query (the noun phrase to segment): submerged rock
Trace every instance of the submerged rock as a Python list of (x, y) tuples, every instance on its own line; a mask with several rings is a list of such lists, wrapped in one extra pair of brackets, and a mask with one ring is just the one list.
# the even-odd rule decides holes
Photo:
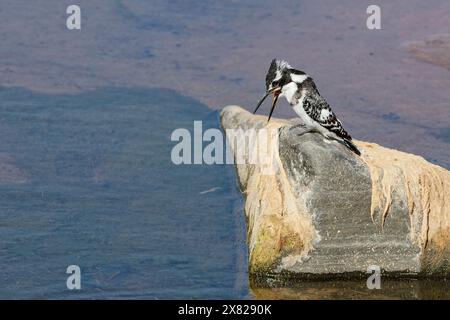
[(406, 44), (406, 49), (410, 52), (417, 58), (425, 61), (445, 68), (450, 70), (450, 35), (435, 35), (429, 37), (422, 41), (418, 41), (410, 42)]
[[(369, 266), (376, 265), (386, 272), (394, 274), (448, 273), (448, 261), (450, 246), (450, 171), (427, 162), (421, 157), (385, 148), (373, 143), (354, 141), (363, 154), (360, 158), (338, 142), (325, 141), (318, 133), (299, 134), (299, 129), (292, 121), (273, 119), (267, 124), (267, 116), (255, 116), (237, 106), (227, 106), (221, 113), (221, 123), (224, 130), (235, 129), (252, 130), (269, 129), (269, 133), (264, 141), (259, 136), (248, 146), (258, 151), (263, 148), (268, 148), (271, 170), (267, 170), (268, 164), (249, 161), (251, 152), (246, 152), (242, 155), (246, 161), (236, 164), (239, 186), (245, 198), (245, 213), (247, 220), (247, 236), (249, 251), (249, 270), (251, 274), (292, 274), (302, 276), (359, 273), (366, 273)], [(238, 145), (233, 142), (230, 146), (236, 158)]]

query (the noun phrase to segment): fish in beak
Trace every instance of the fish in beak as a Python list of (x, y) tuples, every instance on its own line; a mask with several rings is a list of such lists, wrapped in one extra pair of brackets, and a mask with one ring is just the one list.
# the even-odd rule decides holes
[(258, 104), (253, 113), (254, 114), (255, 114), (266, 98), (271, 94), (273, 94), (273, 101), (269, 116), (268, 121), (269, 122), (271, 118), (273, 112), (276, 106), (278, 98), (281, 92), (281, 88), (280, 87), (276, 87), (267, 91), (265, 95), (261, 98)]

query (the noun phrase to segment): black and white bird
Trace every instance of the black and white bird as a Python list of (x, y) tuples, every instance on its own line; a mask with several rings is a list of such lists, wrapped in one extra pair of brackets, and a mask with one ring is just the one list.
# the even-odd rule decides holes
[(270, 67), (266, 76), (266, 94), (259, 102), (254, 112), (255, 113), (269, 94), (273, 94), (273, 103), (268, 120), (269, 122), (276, 105), (277, 101), (279, 97), (285, 97), (296, 113), (300, 117), (302, 124), (296, 126), (304, 127), (301, 134), (314, 131), (318, 132), (328, 139), (336, 140), (342, 143), (357, 155), (362, 155), (357, 147), (353, 144), (351, 136), (347, 133), (327, 102), (320, 94), (312, 78), (304, 72), (294, 69), (286, 61), (274, 59), (271, 63)]

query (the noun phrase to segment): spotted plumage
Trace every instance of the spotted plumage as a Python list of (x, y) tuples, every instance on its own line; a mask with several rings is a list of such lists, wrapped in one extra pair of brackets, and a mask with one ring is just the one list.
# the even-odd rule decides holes
[(346, 146), (358, 155), (362, 154), (353, 143), (351, 137), (343, 127), (340, 121), (332, 110), (328, 103), (320, 94), (312, 78), (304, 72), (294, 69), (285, 61), (273, 59), (266, 77), (266, 94), (257, 106), (256, 111), (267, 96), (271, 93), (275, 96), (269, 119), (276, 105), (277, 100), (279, 96), (284, 96), (307, 128), (304, 132), (315, 131), (321, 133), (324, 137), (342, 142)]
[[(305, 80), (306, 83), (310, 82), (310, 86), (314, 89), (308, 91), (303, 102), (303, 107), (309, 117), (316, 121), (322, 126), (331, 131), (340, 137), (344, 139), (352, 140), (351, 137), (343, 127), (341, 122), (339, 121), (326, 100), (320, 95), (313, 82), (311, 78)], [(302, 88), (306, 85), (303, 85)]]

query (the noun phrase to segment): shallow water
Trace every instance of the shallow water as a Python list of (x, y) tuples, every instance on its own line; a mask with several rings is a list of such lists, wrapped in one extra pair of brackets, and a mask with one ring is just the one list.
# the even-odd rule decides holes
[(311, 281), (280, 283), (276, 281), (272, 283), (251, 283), (251, 292), (254, 298), (259, 299), (307, 300), (314, 299), (331, 299), (335, 300), (346, 299), (362, 299), (366, 300), (379, 299), (381, 300), (388, 299), (392, 300), (403, 299), (413, 300), (418, 299), (450, 299), (450, 284), (444, 279), (381, 279), (380, 289), (368, 289), (366, 283), (366, 279), (354, 280), (320, 281)]
[[(364, 280), (332, 281), (314, 281), (249, 283), (247, 271), (247, 251), (242, 197), (237, 189), (234, 167), (224, 165), (174, 165), (170, 158), (171, 148), (177, 143), (169, 141), (172, 130), (184, 127), (192, 132), (194, 120), (203, 120), (203, 128), (219, 127), (217, 114), (196, 101), (168, 90), (135, 90), (114, 88), (77, 95), (43, 95), (20, 89), (0, 89), (0, 135), (0, 299), (30, 298), (57, 299), (135, 298), (156, 299), (178, 298), (289, 299), (408, 299), (449, 298), (448, 282), (424, 280), (383, 281), (382, 291), (367, 290)], [(71, 291), (66, 288), (66, 267), (73, 264), (80, 266), (82, 291)]]
[[(20, 169), (20, 177), (9, 176), (9, 182), (0, 184), (0, 298), (245, 298), (248, 294), (244, 218), (240, 211), (241, 199), (235, 186), (234, 169), (230, 166), (177, 166), (171, 163), (170, 152), (175, 142), (169, 141), (172, 130), (181, 127), (192, 130), (193, 120), (203, 120), (203, 127), (218, 127), (217, 114), (198, 102), (167, 90), (133, 90), (109, 89), (78, 95), (48, 96), (17, 89), (2, 89), (0, 93), (1, 142), (0, 152), (8, 156), (9, 165)], [(69, 291), (66, 287), (66, 267), (72, 264), (79, 265), (82, 273), (82, 291)], [(213, 188), (212, 192), (202, 193)]]

